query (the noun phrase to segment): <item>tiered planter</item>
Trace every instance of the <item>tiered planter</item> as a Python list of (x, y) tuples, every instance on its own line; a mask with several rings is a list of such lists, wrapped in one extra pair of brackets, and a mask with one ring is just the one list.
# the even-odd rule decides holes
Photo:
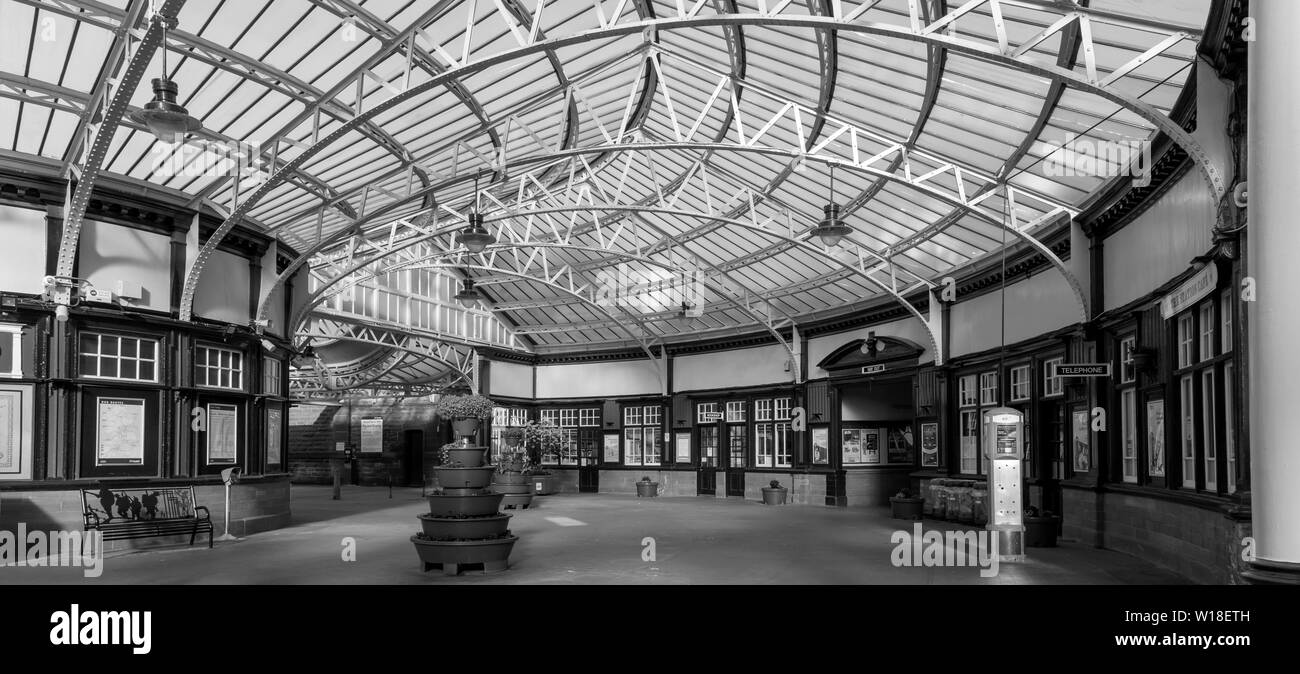
[(534, 493), (533, 476), (521, 473), (505, 472), (492, 475), (492, 482), (489, 488), (492, 492), (503, 496), (502, 508), (528, 509), (532, 505)]
[(511, 516), (500, 511), (504, 496), (485, 489), (494, 473), (494, 467), (481, 465), (485, 447), (465, 447), (470, 451), (464, 459), (452, 459), (473, 465), (434, 468), (441, 489), (427, 496), (430, 513), (419, 515), (423, 531), (411, 537), (425, 572), (439, 565), (446, 575), (458, 575), (463, 565), (481, 565), (484, 574), (508, 569), (508, 558), (518, 537), (511, 534), (507, 527)]

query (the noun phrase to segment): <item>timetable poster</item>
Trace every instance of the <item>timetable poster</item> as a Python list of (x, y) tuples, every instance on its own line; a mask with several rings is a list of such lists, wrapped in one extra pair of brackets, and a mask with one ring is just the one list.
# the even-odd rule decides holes
[(217, 404), (208, 404), (207, 457), (207, 464), (232, 464), (237, 462), (238, 409), (236, 405)]
[(283, 410), (276, 408), (269, 408), (267, 412), (267, 464), (272, 465), (279, 465), (281, 461), (281, 440), (283, 421)]

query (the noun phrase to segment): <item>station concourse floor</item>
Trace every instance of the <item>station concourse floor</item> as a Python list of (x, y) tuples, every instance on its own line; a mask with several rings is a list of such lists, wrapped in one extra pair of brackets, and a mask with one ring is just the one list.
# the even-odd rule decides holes
[[(389, 488), (344, 486), (341, 500), (332, 500), (330, 486), (292, 486), (292, 521), (289, 526), (206, 547), (202, 544), (108, 553), (100, 578), (88, 579), (76, 568), (9, 568), (0, 577), (0, 584), (355, 584), (707, 584), (730, 585), (809, 584), (994, 584), (1141, 585), (1187, 583), (1182, 577), (1124, 553), (1098, 549), (1082, 542), (1062, 541), (1057, 548), (1028, 548), (1026, 562), (1001, 562), (996, 577), (982, 578), (977, 567), (896, 567), (891, 564), (893, 531), (913, 531), (913, 522), (891, 519), (888, 508), (836, 508), (812, 506), (766, 506), (754, 501), (705, 497), (647, 498), (610, 494), (558, 494), (534, 497), (534, 507), (512, 513), (510, 530), (518, 536), (507, 571), (488, 575), (471, 568), (452, 578), (436, 568), (423, 573), (410, 537), (420, 530), (417, 515), (428, 510), (419, 488)], [(963, 529), (955, 524), (925, 519), (924, 531)], [(343, 539), (355, 539), (356, 561), (342, 561)], [(643, 561), (643, 539), (653, 537), (655, 561)]]

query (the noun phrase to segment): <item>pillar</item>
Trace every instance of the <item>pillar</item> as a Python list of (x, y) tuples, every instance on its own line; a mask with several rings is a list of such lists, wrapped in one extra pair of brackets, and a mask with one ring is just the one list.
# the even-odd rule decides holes
[(1296, 49), (1294, 36), (1300, 31), (1300, 2), (1252, 2), (1250, 7), (1256, 39), (1249, 43), (1248, 205), (1249, 211), (1247, 274), (1255, 282), (1255, 300), (1242, 303), (1247, 320), (1249, 347), (1250, 454), (1252, 523), (1256, 560), (1250, 576), (1258, 580), (1300, 582), (1300, 528), (1295, 521), (1300, 505), (1300, 415), (1296, 414), (1295, 372), (1300, 372), (1300, 351), (1295, 348), (1296, 335), (1300, 335), (1300, 312), (1296, 311), (1296, 261), (1300, 254), (1300, 229), (1293, 220), (1300, 208), (1300, 193), (1295, 187), (1300, 146), (1300, 132), (1295, 115), (1300, 106), (1300, 49)]

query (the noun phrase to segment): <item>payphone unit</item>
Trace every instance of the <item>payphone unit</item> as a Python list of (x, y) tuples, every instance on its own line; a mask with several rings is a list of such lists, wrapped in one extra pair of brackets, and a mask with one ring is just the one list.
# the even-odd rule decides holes
[(982, 421), (984, 455), (989, 465), (988, 475), (989, 513), (987, 528), (998, 541), (999, 559), (1005, 561), (1019, 561), (1024, 559), (1024, 536), (1022, 492), (1022, 460), (1024, 456), (1024, 414), (1018, 410), (1002, 407), (984, 411)]

